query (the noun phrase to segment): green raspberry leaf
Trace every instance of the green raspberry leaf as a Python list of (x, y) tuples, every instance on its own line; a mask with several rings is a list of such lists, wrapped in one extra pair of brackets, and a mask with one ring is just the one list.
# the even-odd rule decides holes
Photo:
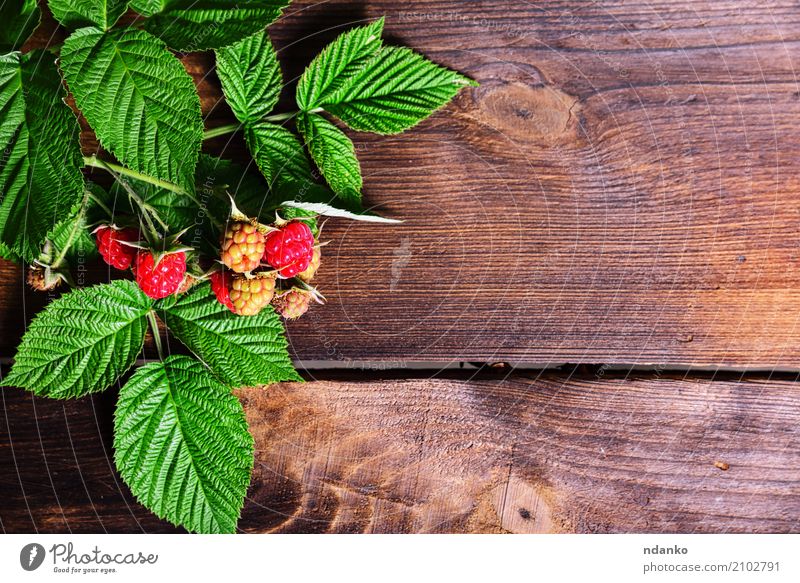
[[(306, 212), (324, 216), (344, 218), (364, 222), (392, 224), (402, 223), (403, 221), (365, 213), (358, 213), (343, 209), (337, 208), (329, 204), (318, 202), (306, 202), (284, 201), (281, 206), (291, 209), (298, 209)], [(285, 218), (292, 218), (289, 215)]]
[(334, 93), (354, 75), (360, 71), (364, 66), (379, 50), (382, 44), (381, 38), (384, 22), (383, 17), (375, 22), (349, 31), (341, 35), (314, 58), (303, 74), (297, 86), (296, 99), (299, 109), (303, 111), (310, 111), (320, 106), (330, 95)]
[(405, 47), (385, 47), (358, 72), (336, 91), (325, 96), (319, 105), (353, 129), (381, 134), (394, 134), (399, 133), (415, 125), (446, 104), (465, 86), (474, 85), (473, 81), (458, 73), (435, 64), (424, 57)]
[(85, 266), (99, 255), (95, 241), (88, 226), (87, 217), (96, 212), (92, 202), (86, 199), (84, 204), (78, 206), (68, 218), (63, 220), (56, 225), (47, 236), (45, 246), (48, 263), (63, 254), (63, 258), (69, 269), (82, 269), (85, 275)]
[(256, 316), (237, 316), (217, 301), (210, 288), (210, 284), (206, 283), (194, 287), (174, 305), (164, 310), (164, 320), (169, 330), (224, 382), (232, 386), (250, 386), (285, 381), (297, 381), (301, 379), (293, 367), (287, 351), (287, 343), (283, 333), (283, 327), (277, 315), (269, 307)]
[(17, 263), (22, 262), (22, 259), (20, 255), (13, 251), (4, 243), (0, 240), (0, 257), (9, 261)]
[(109, 30), (116, 23), (120, 16), (126, 12), (128, 7), (128, 0), (48, 0), (48, 5), (53, 15), (58, 22), (69, 29), (74, 29), (86, 26), (96, 26), (104, 30)]
[(262, 201), (266, 198), (267, 184), (257, 172), (251, 171), (229, 160), (205, 154), (201, 154), (197, 170), (197, 188), (224, 199), (228, 203), (228, 195), (233, 196), (241, 210), (246, 211), (245, 207), (241, 206), (240, 201)]
[(243, 123), (258, 121), (270, 113), (278, 101), (283, 82), (277, 55), (266, 32), (259, 32), (230, 46), (216, 51), (217, 71), (226, 100), (238, 120)]
[(358, 204), (361, 199), (362, 179), (360, 165), (355, 153), (355, 148), (351, 140), (333, 124), (319, 115), (307, 114), (302, 113), (297, 117), (297, 126), (304, 139), (314, 161), (333, 191), (344, 201), (349, 204)]
[[(338, 201), (341, 205), (343, 201), (337, 198), (330, 188), (325, 185), (314, 182), (289, 182), (272, 189), (270, 193), (269, 201), (273, 208), (277, 208), (281, 206), (281, 202), (285, 200), (293, 200), (299, 202), (325, 202)], [(360, 202), (356, 202), (351, 204), (343, 205), (346, 208), (356, 211), (362, 210)]]
[(203, 129), (199, 99), (192, 81), (179, 60), (167, 50), (163, 42), (146, 32), (133, 29), (115, 30), (105, 33), (95, 28), (84, 28), (73, 33), (66, 41), (61, 53), (61, 67), (78, 106), (96, 133), (102, 145), (127, 166), (137, 171), (179, 185), (189, 192), (193, 191), (195, 169), (202, 140)]
[(281, 126), (267, 122), (248, 123), (245, 127), (245, 136), (248, 147), (257, 165), (268, 182), (271, 186), (277, 183), (313, 181), (313, 175), (301, 141), (291, 132)]
[(198, 51), (224, 47), (262, 30), (278, 18), (291, 0), (239, 0), (235, 3), (228, 0), (204, 0), (200, 2), (196, 0), (132, 0), (131, 7), (140, 14), (148, 18), (144, 24), (145, 29), (164, 40), (171, 49), (184, 52)]
[(133, 282), (120, 280), (111, 283), (73, 291), (52, 302), (35, 317), (23, 338), (10, 373), (0, 385), (23, 387), (39, 395), (54, 398), (74, 398), (103, 390), (113, 383), (132, 366), (143, 345), (147, 315), (152, 303)]
[(52, 255), (58, 256), (66, 249), (64, 260), (70, 269), (85, 269), (86, 264), (90, 263), (99, 255), (95, 241), (86, 223), (86, 217), (82, 212), (75, 216), (61, 222), (53, 228), (47, 239), (52, 245)]
[(84, 181), (80, 170), (83, 165), (78, 138), (80, 130), (76, 118), (63, 101), (65, 96), (60, 77), (50, 54), (43, 51), (34, 51), (25, 55), (11, 53), (0, 57), (0, 148), (4, 153), (0, 159), (0, 242), (5, 256), (21, 257), (30, 262), (38, 258), (43, 241), (52, 227), (69, 214), (82, 197)]
[(25, 42), (39, 24), (41, 13), (35, 0), (1, 0), (0, 5), (0, 43), (0, 54), (19, 49)]
[(115, 414), (114, 433), (115, 462), (124, 480), (138, 500), (160, 517), (199, 533), (231, 533), (235, 531), (254, 464), (254, 442), (249, 432), (241, 404), (225, 385), (221, 384), (202, 364), (187, 356), (170, 356), (162, 362), (154, 362), (139, 368), (121, 389)]
[(282, 78), (276, 54), (268, 36), (263, 32), (247, 38), (229, 47), (217, 51), (217, 70), (226, 99), (237, 118), (243, 124), (247, 145), (259, 168), (269, 184), (292, 182), (313, 181), (313, 176), (302, 144), (295, 135), (283, 127), (263, 120), (278, 101), (282, 84)]

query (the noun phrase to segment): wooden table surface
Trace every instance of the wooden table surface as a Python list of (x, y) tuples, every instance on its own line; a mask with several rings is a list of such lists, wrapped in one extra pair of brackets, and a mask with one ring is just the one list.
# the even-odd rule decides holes
[[(240, 527), (249, 532), (800, 532), (800, 277), (800, 133), (800, 6), (787, 0), (599, 1), (296, 1), (271, 30), (288, 80), (294, 80), (321, 47), (352, 25), (386, 15), (386, 37), (479, 80), (480, 87), (463, 91), (451, 105), (404, 136), (382, 137), (352, 133), (363, 168), (366, 202), (383, 214), (406, 221), (392, 228), (330, 220), (319, 283), (330, 302), (288, 328), (293, 354), (301, 361), (344, 366), (347, 371), (306, 370), (308, 382), (240, 390), (256, 441), (256, 468)], [(0, 422), (0, 526), (4, 532), (160, 532), (172, 529), (137, 505), (113, 468), (109, 441), (115, 392), (73, 402), (56, 402), (11, 389), (0, 392), (5, 415)], [(5, 262), (0, 265), (0, 356), (9, 357), (41, 299), (25, 291), (21, 270)], [(199, 87), (209, 126), (232, 122), (207, 54), (183, 58)], [(460, 362), (497, 363), (551, 368), (540, 372), (509, 367), (443, 372), (438, 368)], [(241, 138), (211, 140), (207, 151), (244, 160)], [(87, 153), (98, 148), (90, 131), (81, 136)]]

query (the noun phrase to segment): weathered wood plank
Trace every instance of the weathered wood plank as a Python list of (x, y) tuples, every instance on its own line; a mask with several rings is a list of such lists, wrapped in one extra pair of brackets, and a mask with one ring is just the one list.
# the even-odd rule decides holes
[[(240, 526), (249, 532), (800, 532), (800, 393), (795, 382), (752, 378), (741, 380), (686, 379), (664, 375), (612, 378), (610, 373), (584, 377), (549, 374), (369, 381), (327, 380), (240, 391), (257, 446), (256, 469)], [(112, 468), (109, 431), (114, 394), (67, 403), (36, 399), (21, 391), (7, 390), (1, 393), (5, 409), (0, 429), (0, 516), (5, 532), (170, 531), (136, 505)]]
[[(290, 85), (316, 50), (342, 30), (358, 22), (385, 14), (387, 36), (477, 78), (483, 85), (461, 94), (454, 104), (402, 137), (355, 136), (365, 175), (366, 199), (380, 212), (407, 221), (401, 226), (382, 229), (332, 220), (324, 235), (330, 240), (318, 282), (331, 303), (290, 327), (293, 349), (299, 358), (347, 360), (507, 360), (545, 363), (592, 362), (799, 368), (800, 286), (796, 234), (800, 229), (800, 210), (795, 202), (800, 184), (798, 53), (800, 42), (800, 9), (792, 2), (690, 1), (638, 4), (619, 1), (526, 3), (435, 1), (358, 3), (335, 0), (323, 3), (298, 0), (272, 29)], [(3, 351), (9, 353), (23, 324), (19, 275), (3, 264), (0, 295), (4, 318)], [(230, 121), (206, 54), (185, 61), (199, 82), (210, 124)], [(209, 143), (209, 150), (242, 157), (241, 141), (237, 138)], [(282, 106), (291, 107), (291, 86)]]
[[(797, 246), (800, 140), (793, 128), (800, 113), (797, 77), (800, 9), (787, 2), (675, 2), (652, 4), (602, 1), (517, 4), (510, 11), (506, 2), (369, 2), (363, 14), (351, 15), (349, 4), (321, 5), (299, 13), (275, 31), (284, 44), (311, 32), (309, 14), (332, 14), (334, 23), (386, 13), (389, 35), (477, 78), (482, 87), (463, 93), (454, 105), (407, 136), (389, 139), (358, 136), (369, 201), (406, 224), (377, 234), (367, 226), (338, 225), (327, 233), (333, 240), (322, 282), (334, 299), (327, 309), (291, 328), (298, 354), (308, 357), (410, 359), (444, 358), (512, 359), (542, 362), (625, 362), (797, 367), (800, 363), (796, 307), (800, 294)], [(291, 45), (290, 54), (307, 57), (310, 53)]]

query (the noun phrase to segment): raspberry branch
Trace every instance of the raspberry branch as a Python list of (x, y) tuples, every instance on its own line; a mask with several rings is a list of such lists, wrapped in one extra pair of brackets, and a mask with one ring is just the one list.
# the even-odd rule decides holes
[(98, 197), (87, 188), (85, 191), (85, 195), (96, 205), (104, 211), (109, 219), (113, 218), (114, 214), (112, 210)]
[(187, 191), (178, 185), (159, 179), (122, 166), (101, 160), (95, 156), (85, 156), (83, 159), (85, 166), (103, 169), (110, 172), (117, 172), (118, 174), (127, 176), (179, 194), (190, 195)]
[(148, 233), (154, 241), (159, 239), (159, 233), (153, 221), (154, 219), (165, 231), (168, 227), (165, 223), (159, 216), (153, 207), (147, 204), (130, 186), (110, 164), (100, 160), (101, 167), (107, 170), (122, 187), (126, 192), (131, 200), (139, 207), (148, 229)]
[[(66, 41), (51, 52), (17, 50), (32, 30), (19, 31), (11, 53), (0, 55), (0, 79), (13, 79), (0, 90), (0, 149), (13, 172), (0, 173), (0, 206), (9, 212), (0, 226), (0, 256), (30, 264), (26, 280), (35, 290), (48, 291), (70, 278), (70, 269), (99, 256), (108, 265), (135, 278), (69, 290), (33, 320), (2, 386), (17, 386), (53, 398), (79, 397), (109, 388), (134, 366), (149, 328), (159, 359), (139, 368), (121, 387), (114, 428), (115, 462), (135, 496), (172, 522), (200, 532), (234, 532), (253, 465), (253, 448), (241, 407), (230, 388), (302, 380), (293, 367), (281, 319), (294, 320), (325, 299), (313, 283), (322, 260), (320, 216), (386, 223), (399, 222), (367, 213), (361, 206), (362, 177), (355, 146), (344, 130), (394, 135), (427, 118), (473, 81), (406, 48), (383, 45), (383, 18), (343, 33), (311, 62), (296, 84), (296, 112), (273, 113), (285, 85), (276, 51), (265, 29), (289, 2), (253, 2), (246, 8), (161, 7), (159, 13), (142, 17), (141, 26), (115, 25), (128, 3), (114, 2), (98, 13), (86, 1), (50, 2), (54, 16), (65, 28)], [(206, 130), (196, 86), (175, 53), (214, 49), (223, 96), (237, 122)], [(241, 131), (260, 178), (231, 162), (201, 152), (203, 141)], [(80, 113), (116, 164), (81, 154), (76, 113)], [(117, 181), (111, 192), (86, 183), (86, 168), (101, 168)], [(194, 356), (170, 356), (163, 337), (181, 341)], [(11, 3), (12, 22), (26, 18), (32, 1)], [(171, 472), (169, 462), (190, 459), (189, 472)], [(171, 26), (173, 10), (187, 13), (180, 27)], [(73, 100), (67, 105), (64, 81)], [(24, 167), (10, 161), (29, 160)]]
[[(124, 167), (116, 164), (101, 160), (95, 156), (84, 157), (84, 162), (85, 166), (103, 169), (110, 173), (126, 190), (130, 194), (132, 191), (127, 183), (119, 178), (121, 176), (126, 176), (187, 197), (196, 205), (205, 212), (207, 212), (206, 205), (202, 203), (191, 193), (177, 185)], [(111, 217), (113, 214), (108, 207), (100, 202), (96, 197), (92, 197)], [(144, 205), (155, 213), (154, 209), (142, 201), (140, 206)], [(167, 225), (156, 216), (156, 220), (163, 226)]]
[[(235, 123), (221, 126), (204, 131), (203, 140), (208, 140), (217, 137), (233, 133), (243, 127), (243, 124)], [(261, 118), (261, 121), (268, 122), (280, 122), (292, 119), (302, 112), (299, 111), (271, 115)], [(321, 108), (316, 108), (308, 113), (319, 113), (324, 110)]]

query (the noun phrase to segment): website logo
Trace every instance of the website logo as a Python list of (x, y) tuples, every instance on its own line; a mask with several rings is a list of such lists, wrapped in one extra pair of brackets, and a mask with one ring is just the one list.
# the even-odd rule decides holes
[(20, 553), (20, 563), (23, 569), (27, 571), (33, 571), (40, 567), (44, 560), (46, 555), (44, 547), (37, 543), (30, 543), (23, 547)]

